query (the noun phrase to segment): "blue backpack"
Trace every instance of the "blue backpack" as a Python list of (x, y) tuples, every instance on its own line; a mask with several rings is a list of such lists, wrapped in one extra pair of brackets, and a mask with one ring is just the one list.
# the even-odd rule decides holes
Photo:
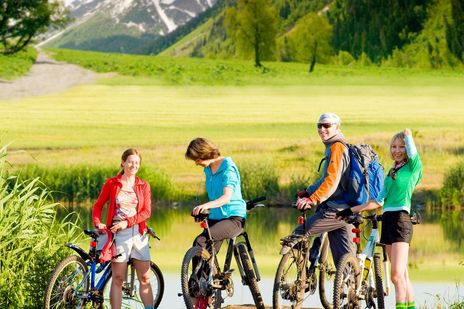
[(383, 188), (385, 175), (383, 167), (380, 163), (377, 155), (369, 144), (345, 144), (348, 149), (350, 158), (349, 177), (350, 180), (347, 193), (345, 197), (349, 205), (352, 206), (363, 204), (372, 199), (376, 199), (379, 195)]

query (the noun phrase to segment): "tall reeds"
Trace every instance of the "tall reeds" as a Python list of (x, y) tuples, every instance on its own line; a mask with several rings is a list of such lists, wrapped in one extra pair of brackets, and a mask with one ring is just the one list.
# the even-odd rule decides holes
[[(67, 202), (70, 204), (81, 203), (87, 201), (93, 201), (97, 198), (104, 183), (107, 179), (116, 175), (119, 171), (116, 167), (83, 165), (69, 166), (42, 167), (35, 165), (27, 165), (20, 170), (20, 179), (29, 179), (35, 177), (40, 177), (41, 181), (47, 186), (55, 200)], [(176, 190), (168, 176), (155, 168), (143, 166), (137, 176), (145, 180), (150, 184), (152, 192), (152, 199), (154, 203), (169, 203), (176, 198)]]
[(76, 240), (80, 234), (77, 222), (67, 217), (60, 219), (55, 216), (57, 203), (51, 201), (49, 191), (45, 189), (39, 178), (21, 179), (15, 176), (8, 176), (5, 165), (7, 149), (4, 147), (0, 149), (0, 268), (0, 308), (36, 308), (41, 301), (44, 290), (51, 272), (58, 262), (64, 255), (69, 253), (62, 249), (64, 243)]

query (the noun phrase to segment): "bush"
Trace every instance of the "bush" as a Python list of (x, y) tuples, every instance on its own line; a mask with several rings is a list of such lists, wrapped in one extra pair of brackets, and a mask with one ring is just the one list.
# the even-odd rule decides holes
[[(91, 200), (95, 200), (98, 196), (105, 181), (109, 178), (114, 176), (118, 173), (117, 169), (112, 167), (92, 166), (87, 165), (67, 167), (59, 166), (43, 168), (36, 165), (28, 165), (23, 168), (20, 173), (21, 179), (28, 179), (34, 177), (40, 177), (42, 182), (52, 191), (52, 195), (56, 200), (63, 201), (70, 203), (78, 203)], [(164, 202), (171, 201), (176, 198), (176, 193), (175, 188), (167, 175), (160, 171), (152, 168), (142, 167), (138, 174), (138, 176), (148, 182), (151, 186), (153, 202)]]
[(345, 66), (354, 64), (355, 63), (355, 59), (354, 58), (349, 52), (345, 51), (340, 51), (336, 57), (336, 61), (335, 59), (336, 64)]
[(241, 186), (243, 198), (246, 200), (252, 199), (257, 197), (265, 195), (268, 201), (269, 201), (277, 195), (279, 190), (279, 176), (274, 166), (269, 163), (253, 163), (255, 164), (246, 163), (239, 166), (241, 177)]
[(444, 210), (453, 206), (453, 208), (460, 208), (464, 203), (464, 185), (463, 187), (464, 179), (464, 161), (462, 161), (448, 171), (445, 175), (443, 186), (438, 195), (441, 208)]
[(0, 149), (0, 227), (0, 254), (1, 258), (0, 267), (0, 308), (36, 308), (42, 301), (43, 294), (50, 275), (57, 262), (62, 259), (66, 253), (62, 244), (70, 241), (75, 242), (79, 236), (76, 220), (70, 222), (68, 217), (62, 220), (56, 219), (56, 209), (58, 204), (51, 202), (49, 191), (43, 187), (38, 178), (28, 179), (20, 179), (14, 176), (7, 176), (5, 167), (6, 147)]

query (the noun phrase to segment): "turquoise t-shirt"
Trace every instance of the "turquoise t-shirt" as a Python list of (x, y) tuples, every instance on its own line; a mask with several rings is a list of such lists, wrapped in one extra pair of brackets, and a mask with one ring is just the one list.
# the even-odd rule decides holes
[(421, 159), (417, 151), (412, 136), (406, 136), (405, 141), (406, 149), (408, 156), (408, 160), (406, 164), (397, 170), (395, 179), (393, 179), (393, 168), (390, 169), (389, 175), (385, 178), (384, 187), (376, 201), (381, 205), (383, 201), (383, 212), (404, 210), (410, 213), (411, 207), (411, 199), (414, 189), (422, 177), (422, 164)]
[(230, 157), (225, 157), (217, 171), (213, 174), (209, 166), (204, 169), (204, 172), (206, 176), (206, 191), (210, 201), (215, 200), (222, 196), (226, 186), (232, 188), (233, 192), (230, 202), (220, 207), (212, 208), (209, 218), (215, 220), (219, 220), (235, 216), (246, 218), (246, 204), (242, 197), (240, 175), (237, 167)]

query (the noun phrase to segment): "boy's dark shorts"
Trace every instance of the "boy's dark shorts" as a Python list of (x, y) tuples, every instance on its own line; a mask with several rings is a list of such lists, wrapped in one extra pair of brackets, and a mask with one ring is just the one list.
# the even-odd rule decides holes
[(389, 245), (396, 242), (403, 242), (410, 243), (413, 233), (413, 227), (409, 213), (403, 210), (401, 211), (384, 212), (382, 216), (382, 229), (380, 242), (384, 244)]

